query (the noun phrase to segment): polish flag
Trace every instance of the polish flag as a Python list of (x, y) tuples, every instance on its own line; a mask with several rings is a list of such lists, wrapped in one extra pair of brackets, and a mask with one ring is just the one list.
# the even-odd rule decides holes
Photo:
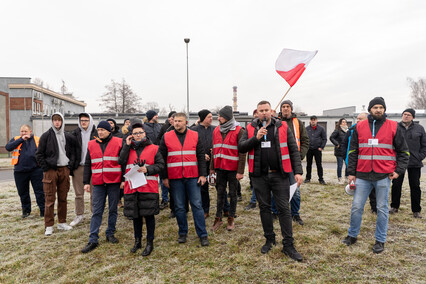
[(276, 62), (275, 67), (278, 74), (286, 80), (288, 84), (292, 87), (297, 81), (305, 70), (306, 67), (312, 59), (317, 53), (319, 51), (304, 51), (288, 49), (283, 49)]

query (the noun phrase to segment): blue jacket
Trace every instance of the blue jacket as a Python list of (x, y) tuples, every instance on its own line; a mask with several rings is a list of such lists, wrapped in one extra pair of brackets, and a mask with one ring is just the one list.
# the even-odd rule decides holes
[(5, 147), (7, 151), (12, 151), (18, 147), (22, 142), (22, 145), (18, 162), (14, 167), (15, 172), (26, 172), (31, 171), (39, 167), (35, 157), (37, 149), (33, 134), (31, 137), (25, 141), (21, 138), (16, 139), (12, 138)]

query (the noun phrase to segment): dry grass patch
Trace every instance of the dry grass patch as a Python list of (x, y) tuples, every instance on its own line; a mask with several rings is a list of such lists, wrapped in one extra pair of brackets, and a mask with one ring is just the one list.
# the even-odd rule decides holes
[[(376, 216), (370, 213), (368, 203), (366, 207), (359, 241), (351, 247), (344, 246), (340, 241), (346, 236), (350, 217), (351, 197), (345, 194), (342, 186), (335, 184), (335, 169), (326, 171), (325, 179), (330, 185), (324, 186), (314, 182), (301, 187), (302, 198), (301, 215), (305, 222), (304, 226), (294, 225), (295, 246), (306, 259), (300, 264), (283, 255), (279, 225), (275, 222), (278, 243), (268, 255), (261, 255), (260, 248), (264, 242), (258, 209), (244, 212), (251, 194), (248, 190), (248, 179), (243, 180), (243, 202), (238, 203), (235, 232), (226, 232), (226, 226), (213, 233), (209, 230), (210, 247), (201, 247), (193, 226), (192, 215), (188, 215), (189, 227), (188, 243), (177, 244), (177, 220), (168, 218), (169, 210), (163, 210), (156, 218), (155, 247), (151, 256), (144, 258), (139, 254), (133, 255), (129, 251), (133, 244), (133, 223), (124, 217), (120, 208), (116, 236), (121, 242), (115, 245), (105, 242), (105, 234), (107, 215), (105, 213), (100, 235), (100, 247), (85, 256), (79, 252), (88, 240), (90, 219), (87, 213), (82, 224), (68, 232), (58, 232), (55, 224), (55, 233), (49, 237), (44, 236), (43, 219), (39, 217), (34, 198), (32, 215), (22, 221), (19, 199), (13, 182), (0, 184), (0, 283), (28, 282), (87, 283), (111, 282), (116, 283), (242, 283), (361, 282), (367, 283), (374, 282), (420, 283), (426, 280), (424, 243), (426, 232), (425, 219), (413, 219), (410, 213), (409, 191), (405, 182), (400, 211), (397, 215), (392, 215), (389, 226), (388, 237), (384, 253), (376, 255), (370, 251), (374, 241), (375, 220)], [(74, 218), (74, 194), (72, 188), (69, 194), (68, 223)], [(212, 204), (210, 215), (215, 213), (215, 190), (211, 188)], [(208, 229), (212, 225), (214, 218), (210, 216), (206, 221)]]

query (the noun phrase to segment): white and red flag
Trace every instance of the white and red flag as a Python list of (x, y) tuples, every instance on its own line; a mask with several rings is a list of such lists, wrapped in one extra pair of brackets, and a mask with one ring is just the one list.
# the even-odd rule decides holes
[(278, 74), (285, 79), (290, 86), (291, 87), (296, 83), (304, 71), (305, 71), (306, 67), (312, 59), (317, 53), (319, 51), (304, 51), (288, 49), (283, 49), (276, 62), (275, 67)]

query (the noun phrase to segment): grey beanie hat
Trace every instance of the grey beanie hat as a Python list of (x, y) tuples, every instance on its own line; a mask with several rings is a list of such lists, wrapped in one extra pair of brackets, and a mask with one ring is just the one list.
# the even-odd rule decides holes
[(231, 106), (228, 105), (219, 110), (219, 115), (223, 117), (224, 118), (229, 121), (230, 120), (233, 118), (233, 111)]

